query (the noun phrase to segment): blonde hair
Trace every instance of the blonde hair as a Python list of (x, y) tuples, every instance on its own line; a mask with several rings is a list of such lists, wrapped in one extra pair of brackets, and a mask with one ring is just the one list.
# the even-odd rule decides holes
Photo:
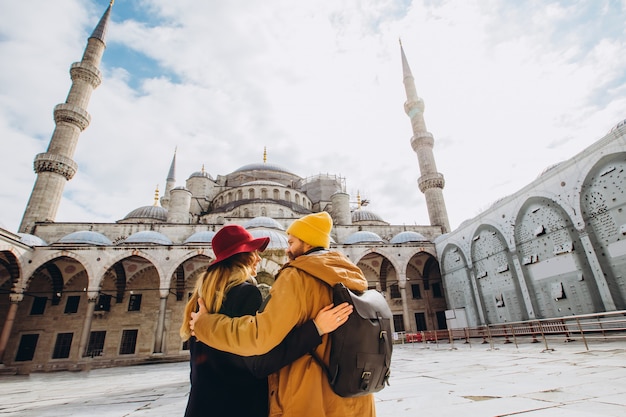
[(197, 280), (192, 294), (185, 308), (184, 313), (183, 322), (179, 332), (182, 339), (187, 341), (191, 336), (191, 331), (189, 325), (191, 317), (191, 313), (197, 311), (198, 307), (198, 299), (202, 298), (209, 313), (218, 313), (220, 310), (229, 290), (234, 287), (248, 280), (254, 271), (255, 263), (257, 257), (256, 252), (242, 252), (234, 255), (214, 265), (210, 265), (206, 272), (199, 276)]

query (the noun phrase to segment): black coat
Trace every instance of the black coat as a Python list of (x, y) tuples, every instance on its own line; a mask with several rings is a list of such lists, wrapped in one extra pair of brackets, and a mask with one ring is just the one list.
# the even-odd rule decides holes
[[(232, 417), (268, 417), (268, 393), (267, 376), (305, 354), (322, 342), (313, 321), (309, 321), (303, 325), (295, 329), (276, 347), (265, 355), (249, 357), (243, 357), (214, 349), (196, 340), (194, 336), (189, 340), (191, 374), (191, 387), (185, 417), (227, 416)], [(220, 312), (234, 318), (244, 315), (254, 315), (262, 303), (262, 297), (257, 287), (249, 283), (244, 283), (230, 289)]]

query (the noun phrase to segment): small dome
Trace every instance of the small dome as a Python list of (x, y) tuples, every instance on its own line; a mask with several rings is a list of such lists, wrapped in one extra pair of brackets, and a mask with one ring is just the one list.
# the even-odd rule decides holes
[(352, 223), (365, 222), (384, 222), (384, 220), (378, 215), (370, 211), (364, 210), (362, 209), (358, 209), (352, 212)]
[(210, 244), (214, 236), (215, 236), (216, 232), (212, 231), (200, 231), (195, 233), (190, 236), (183, 242), (184, 244), (195, 243), (203, 243)]
[(243, 227), (247, 229), (260, 228), (265, 228), (281, 230), (281, 231), (285, 230), (277, 221), (268, 217), (260, 216), (252, 219), (246, 222)]
[(212, 178), (207, 172), (203, 171), (196, 171), (189, 176), (189, 179), (194, 178), (205, 178), (212, 179)]
[(417, 232), (411, 231), (403, 231), (394, 236), (390, 241), (391, 244), (401, 244), (411, 242), (419, 242), (428, 240), (421, 234)]
[(287, 249), (288, 245), (288, 241), (287, 236), (283, 233), (274, 230), (260, 229), (255, 229), (250, 231), (250, 233), (254, 238), (269, 237), (270, 241), (266, 249)]
[(164, 235), (158, 232), (154, 231), (141, 231), (136, 233), (135, 233), (130, 236), (122, 242), (123, 244), (134, 243), (144, 243), (166, 245), (173, 245), (172, 241)]
[(17, 233), (18, 236), (20, 236), (20, 241), (24, 244), (30, 246), (46, 246), (49, 244), (42, 239), (41, 238), (31, 234), (21, 233)]
[(124, 220), (135, 219), (150, 219), (157, 220), (165, 222), (167, 218), (168, 211), (163, 207), (151, 205), (152, 206), (144, 206), (136, 209), (127, 214), (124, 218)]
[(76, 231), (65, 236), (60, 239), (54, 243), (73, 244), (86, 244), (90, 245), (103, 246), (112, 245), (112, 241), (102, 234), (97, 232), (91, 231)]
[(359, 231), (351, 235), (345, 240), (344, 244), (368, 243), (384, 243), (383, 239), (375, 233), (367, 231)]

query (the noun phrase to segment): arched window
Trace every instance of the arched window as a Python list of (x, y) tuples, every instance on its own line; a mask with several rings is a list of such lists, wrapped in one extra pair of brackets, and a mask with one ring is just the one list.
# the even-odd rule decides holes
[(250, 188), (248, 192), (249, 196), (247, 197), (250, 199), (254, 199), (255, 197), (255, 193), (253, 188)]
[(262, 188), (261, 191), (261, 198), (263, 199), (267, 199), (268, 197), (268, 193), (266, 188)]
[(289, 202), (291, 202), (291, 195), (289, 191), (286, 191), (285, 194), (285, 200)]
[(278, 189), (274, 189), (273, 192), (273, 199), (275, 200), (279, 200), (280, 198), (280, 193)]

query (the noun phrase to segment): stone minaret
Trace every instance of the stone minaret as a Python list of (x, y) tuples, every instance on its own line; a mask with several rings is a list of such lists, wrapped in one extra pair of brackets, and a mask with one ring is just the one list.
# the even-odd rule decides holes
[(166, 187), (163, 195), (161, 198), (161, 207), (168, 209), (171, 197), (170, 193), (175, 186), (176, 181), (175, 177), (176, 163), (176, 148), (174, 154), (166, 180)]
[(32, 233), (37, 222), (54, 221), (58, 210), (66, 181), (71, 180), (78, 168), (76, 162), (72, 160), (80, 133), (89, 125), (91, 117), (86, 110), (93, 90), (101, 84), (100, 62), (105, 48), (105, 36), (111, 10), (114, 0), (111, 0), (109, 5), (89, 39), (81, 61), (73, 64), (70, 69), (72, 85), (65, 103), (59, 104), (54, 108), (55, 129), (46, 152), (38, 154), (34, 161), (34, 169), (37, 177), (19, 229), (22, 233)]
[(442, 192), (445, 182), (443, 175), (437, 171), (436, 165), (433, 153), (434, 139), (432, 134), (427, 131), (423, 115), (425, 107), (424, 102), (417, 94), (414, 80), (401, 43), (400, 44), (403, 73), (403, 81), (407, 98), (404, 108), (411, 121), (413, 133), (410, 144), (417, 155), (421, 175), (418, 181), (419, 190), (424, 193), (431, 225), (441, 226), (443, 233), (451, 232), (445, 203)]

